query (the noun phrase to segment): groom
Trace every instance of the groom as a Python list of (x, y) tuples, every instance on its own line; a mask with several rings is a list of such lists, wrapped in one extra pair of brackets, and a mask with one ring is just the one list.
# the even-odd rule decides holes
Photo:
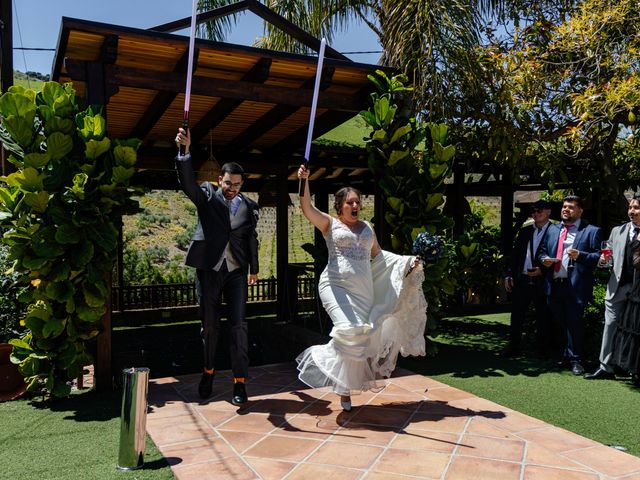
[(248, 375), (248, 338), (245, 308), (247, 297), (247, 284), (252, 285), (257, 282), (258, 266), (258, 243), (256, 229), (259, 208), (257, 203), (239, 193), (243, 183), (244, 171), (240, 165), (234, 162), (225, 163), (218, 178), (219, 189), (208, 182), (197, 184), (189, 152), (190, 133), (180, 128), (175, 140), (178, 146), (185, 145), (185, 155), (177, 154), (176, 163), (180, 186), (197, 208), (199, 221), (188, 251), (185, 263), (197, 269), (204, 354), (204, 369), (198, 389), (201, 398), (207, 398), (211, 395), (214, 376), (214, 360), (219, 331), (222, 297), (223, 293), (228, 307), (228, 318), (231, 328), (231, 362), (234, 379), (232, 402), (235, 406), (243, 404), (247, 401), (245, 381)]

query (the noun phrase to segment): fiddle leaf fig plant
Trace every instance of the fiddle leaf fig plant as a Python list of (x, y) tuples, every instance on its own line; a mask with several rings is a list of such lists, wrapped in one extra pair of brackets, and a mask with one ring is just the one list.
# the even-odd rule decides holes
[(71, 85), (45, 81), (39, 93), (15, 85), (0, 97), (0, 138), (7, 153), (7, 160), (15, 166), (15, 172), (0, 178), (0, 223), (3, 233), (2, 243), (8, 247), (9, 272), (23, 288), (18, 299), (26, 308), (20, 324), (26, 328), (26, 335), (9, 340), (13, 347), (11, 361), (17, 363), (31, 390), (42, 382), (52, 396), (66, 396), (70, 391), (70, 381), (82, 374), (82, 367), (92, 362), (87, 344), (100, 333), (100, 320), (107, 311), (110, 283), (117, 245), (117, 226), (122, 215), (136, 212), (139, 206), (131, 197), (140, 191), (130, 185), (139, 145), (137, 140), (109, 140), (101, 107), (93, 106), (83, 109)]
[[(444, 182), (452, 173), (452, 159), (455, 153), (455, 146), (447, 144), (447, 126), (443, 124), (429, 124), (421, 122), (411, 115), (411, 87), (405, 87), (408, 80), (405, 75), (387, 76), (382, 70), (369, 77), (378, 90), (372, 94), (372, 106), (359, 114), (372, 128), (372, 132), (365, 140), (368, 152), (368, 163), (380, 186), (387, 206), (385, 219), (391, 230), (391, 245), (397, 253), (410, 254), (414, 240), (420, 232), (442, 234), (453, 225), (452, 220), (441, 212), (444, 202)], [(453, 293), (456, 282), (446, 274), (447, 260), (446, 256), (434, 263), (425, 264), (425, 282), (423, 286), (429, 305), (430, 314), (436, 313), (440, 302), (440, 292)], [(430, 323), (434, 320), (435, 315), (429, 315)]]

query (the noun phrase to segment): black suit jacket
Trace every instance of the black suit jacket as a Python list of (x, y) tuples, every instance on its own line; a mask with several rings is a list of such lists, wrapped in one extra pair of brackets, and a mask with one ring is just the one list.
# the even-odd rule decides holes
[(200, 269), (211, 270), (217, 264), (228, 243), (234, 256), (243, 271), (253, 274), (257, 274), (259, 270), (258, 259), (258, 242), (256, 230), (256, 226), (259, 216), (259, 206), (252, 200), (244, 196), (242, 197), (247, 207), (247, 220), (239, 227), (232, 230), (228, 209), (220, 189), (216, 189), (210, 182), (204, 182), (199, 186), (195, 177), (190, 156), (186, 155), (184, 160), (176, 159), (176, 167), (181, 188), (197, 208), (199, 222), (187, 253), (185, 264)]
[[(512, 252), (507, 265), (507, 276), (510, 276), (516, 279), (523, 269), (527, 253), (527, 248), (529, 248), (529, 244), (533, 239), (535, 224), (531, 224), (520, 229), (517, 235)], [(548, 225), (544, 233), (536, 251), (533, 252), (532, 259), (532, 263), (534, 267), (542, 267), (542, 265), (537, 258), (541, 247), (546, 240), (551, 225)]]

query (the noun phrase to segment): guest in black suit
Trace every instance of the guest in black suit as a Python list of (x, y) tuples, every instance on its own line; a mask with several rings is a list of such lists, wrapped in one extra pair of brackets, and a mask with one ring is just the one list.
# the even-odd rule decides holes
[(545, 289), (550, 307), (556, 320), (566, 331), (566, 343), (561, 364), (569, 364), (574, 375), (583, 375), (582, 354), (584, 339), (584, 308), (593, 296), (594, 270), (599, 260), (602, 235), (601, 228), (589, 224), (582, 219), (583, 207), (582, 198), (572, 195), (564, 198), (561, 214), (562, 223), (550, 226), (545, 241), (540, 248), (538, 259), (543, 263), (546, 276), (545, 281)]
[(535, 307), (537, 348), (544, 353), (548, 348), (550, 340), (551, 320), (551, 313), (548, 306), (544, 286), (544, 277), (542, 271), (542, 265), (537, 258), (541, 246), (545, 240), (550, 224), (551, 205), (547, 201), (539, 200), (532, 205), (531, 212), (533, 223), (520, 229), (516, 238), (514, 247), (509, 260), (507, 272), (504, 283), (506, 291), (512, 294), (512, 306), (510, 322), (510, 334), (509, 343), (500, 355), (504, 357), (511, 357), (521, 355), (521, 342), (524, 319), (531, 304)]
[(178, 146), (185, 145), (185, 155), (177, 154), (176, 165), (181, 188), (197, 208), (199, 221), (188, 251), (185, 264), (196, 268), (200, 291), (200, 307), (204, 353), (204, 369), (198, 390), (200, 397), (206, 398), (210, 397), (215, 373), (214, 360), (219, 331), (221, 303), (223, 293), (227, 304), (231, 335), (231, 361), (234, 380), (232, 403), (237, 406), (248, 401), (244, 382), (248, 375), (248, 338), (245, 308), (247, 297), (247, 284), (256, 284), (258, 271), (258, 243), (256, 229), (259, 208), (257, 204), (240, 193), (244, 171), (239, 164), (232, 162), (223, 165), (218, 179), (219, 189), (208, 182), (197, 184), (189, 152), (190, 133), (180, 128), (175, 140)]

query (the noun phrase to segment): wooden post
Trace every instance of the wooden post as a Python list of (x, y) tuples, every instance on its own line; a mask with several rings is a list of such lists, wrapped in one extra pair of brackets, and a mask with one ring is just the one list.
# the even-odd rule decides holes
[(500, 221), (501, 227), (501, 235), (502, 251), (506, 256), (511, 252), (513, 244), (513, 229), (514, 231), (513, 222), (513, 217), (514, 213), (513, 204), (513, 192), (514, 194), (513, 186), (505, 182), (501, 189), (501, 217)]
[(277, 183), (276, 228), (276, 249), (277, 263), (276, 267), (277, 285), (277, 319), (280, 321), (291, 321), (289, 314), (287, 288), (288, 260), (288, 206), (289, 202), (287, 180), (288, 171), (284, 170), (279, 173)]

